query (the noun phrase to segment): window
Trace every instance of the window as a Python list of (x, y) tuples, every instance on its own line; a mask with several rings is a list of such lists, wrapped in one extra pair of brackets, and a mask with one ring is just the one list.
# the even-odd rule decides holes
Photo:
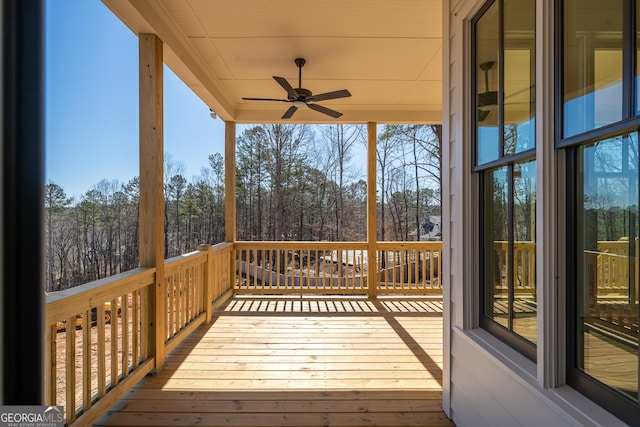
[(474, 137), (474, 170), (479, 176), (480, 223), (481, 305), (480, 325), (534, 361), (536, 356), (537, 320), (535, 257), (536, 164), (535, 157), (535, 0), (497, 0), (488, 4), (474, 20), (473, 29)]
[(639, 352), (638, 305), (640, 266), (639, 257), (640, 225), (638, 137), (640, 122), (638, 103), (638, 18), (640, 0), (618, 0), (607, 2), (576, 0), (560, 0), (562, 66), (557, 109), (561, 113), (556, 146), (566, 148), (568, 193), (567, 233), (568, 251), (567, 306), (568, 341), (567, 380), (569, 384), (628, 423), (638, 425)]

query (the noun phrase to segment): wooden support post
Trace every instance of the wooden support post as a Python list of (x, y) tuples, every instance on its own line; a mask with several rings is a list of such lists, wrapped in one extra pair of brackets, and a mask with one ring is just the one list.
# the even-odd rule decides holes
[(377, 200), (376, 189), (377, 185), (376, 166), (377, 124), (370, 121), (367, 125), (367, 134), (368, 138), (367, 143), (367, 223), (368, 281), (368, 294), (369, 298), (377, 298), (377, 293), (378, 272), (377, 257)]
[[(237, 237), (236, 232), (236, 174), (235, 161), (236, 145), (236, 126), (235, 122), (226, 122), (225, 133), (225, 241), (235, 243)], [(235, 289), (236, 276), (235, 255), (235, 248), (231, 249), (229, 257), (229, 273), (228, 278), (230, 281), (228, 288)]]
[(164, 283), (164, 208), (163, 179), (163, 50), (162, 41), (154, 34), (139, 34), (139, 80), (140, 182), (139, 235), (140, 267), (155, 267), (156, 271), (154, 288), (149, 291), (148, 314), (149, 348), (150, 356), (155, 357), (154, 368), (156, 373), (161, 370), (164, 362), (165, 330), (165, 307), (166, 293)]
[(212, 313), (213, 309), (212, 305), (213, 293), (213, 284), (215, 271), (214, 270), (214, 262), (213, 249), (211, 245), (206, 244), (198, 246), (198, 251), (207, 251), (207, 262), (204, 269), (203, 298), (204, 307), (206, 314), (206, 323), (210, 323), (212, 320)]

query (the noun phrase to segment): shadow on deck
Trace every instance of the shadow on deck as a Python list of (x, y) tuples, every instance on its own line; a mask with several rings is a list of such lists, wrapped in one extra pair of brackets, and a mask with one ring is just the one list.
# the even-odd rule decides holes
[(105, 414), (95, 425), (103, 426), (336, 426), (453, 426), (442, 410), (442, 303), (439, 299), (419, 298), (381, 298), (376, 300), (354, 297), (318, 297), (300, 298), (235, 296), (217, 312), (212, 324), (201, 326), (167, 357), (164, 370), (155, 376), (145, 378)]

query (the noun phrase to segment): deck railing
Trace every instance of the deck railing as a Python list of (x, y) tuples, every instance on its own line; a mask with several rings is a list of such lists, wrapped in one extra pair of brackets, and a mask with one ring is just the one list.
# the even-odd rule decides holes
[(442, 294), (442, 289), (441, 273), (442, 269), (442, 242), (378, 242), (377, 247), (377, 294)]
[[(149, 294), (156, 281), (154, 268), (134, 270), (46, 296), (45, 361), (45, 404), (64, 406), (67, 424), (89, 425), (153, 368), (154, 360), (150, 347), (150, 326), (154, 317), (149, 308)], [(164, 287), (166, 291), (164, 331), (165, 351), (170, 351), (202, 323), (211, 320), (214, 301), (220, 301), (231, 294), (230, 261), (233, 244), (211, 246), (203, 245), (198, 251), (165, 261)]]
[[(634, 265), (635, 289), (632, 289), (632, 296), (638, 296), (638, 286), (639, 274), (637, 262), (631, 262), (629, 257), (630, 249), (629, 241), (625, 239), (616, 241), (597, 241), (596, 266), (597, 295), (598, 299), (622, 299), (629, 297), (630, 291), (629, 287), (630, 269), (629, 271), (630, 264)], [(638, 239), (635, 242), (635, 257), (640, 256), (638, 245)], [(586, 251), (587, 257), (592, 252)]]
[(442, 294), (440, 278), (442, 242), (376, 242), (373, 260), (369, 259), (369, 250), (367, 242), (235, 242), (235, 262), (237, 274), (234, 291), (240, 293), (279, 294), (370, 294), (368, 276), (374, 273), (376, 290), (373, 294)]
[(441, 293), (441, 242), (386, 242), (376, 244), (371, 271), (369, 265), (369, 248), (367, 243), (291, 242), (236, 242), (212, 246), (204, 245), (194, 252), (165, 260), (163, 281), (165, 300), (163, 304), (150, 304), (150, 298), (156, 282), (156, 268), (140, 268), (46, 296), (45, 373), (45, 404), (64, 406), (67, 425), (89, 425), (154, 368), (155, 363), (151, 325), (158, 316), (150, 310), (155, 305), (164, 307), (161, 324), (165, 352), (169, 352), (202, 323), (211, 321), (214, 304), (222, 302), (234, 292), (273, 293), (371, 294), (368, 288), (368, 274), (375, 274), (376, 293)]
[[(617, 241), (597, 241), (597, 250), (586, 250), (584, 254), (588, 264), (593, 271), (594, 289), (596, 299), (603, 302), (612, 301), (624, 301), (637, 297), (639, 289), (640, 273), (637, 263), (630, 259), (630, 246), (628, 240), (619, 240)], [(529, 295), (535, 295), (536, 284), (535, 265), (535, 256), (536, 246), (534, 241), (520, 241), (514, 243), (513, 269), (514, 279), (514, 290), (516, 294)], [(494, 241), (494, 247), (497, 258), (498, 271), (504, 276), (509, 269), (508, 242), (504, 241)], [(496, 285), (496, 289), (506, 292), (507, 288), (505, 280)], [(640, 254), (637, 240), (635, 246), (636, 257)], [(630, 265), (634, 265), (634, 275), (630, 276)], [(633, 276), (635, 285), (630, 286), (630, 280)]]

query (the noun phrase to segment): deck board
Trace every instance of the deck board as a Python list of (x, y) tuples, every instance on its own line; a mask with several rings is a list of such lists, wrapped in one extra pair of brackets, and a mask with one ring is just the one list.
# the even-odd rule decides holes
[(165, 368), (158, 375), (146, 378), (112, 407), (95, 425), (103, 426), (311, 426), (454, 426), (442, 412), (442, 330), (441, 301), (414, 298), (371, 301), (359, 297), (279, 301), (269, 298), (253, 300), (249, 297), (237, 296), (216, 313), (212, 324), (201, 326), (166, 358)]

